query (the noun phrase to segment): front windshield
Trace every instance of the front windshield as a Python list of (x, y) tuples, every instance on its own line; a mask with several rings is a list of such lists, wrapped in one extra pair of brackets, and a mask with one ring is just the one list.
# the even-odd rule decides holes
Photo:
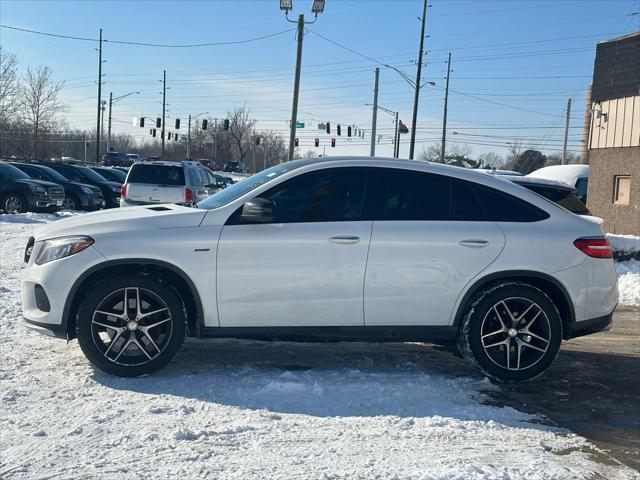
[(0, 174), (4, 179), (9, 180), (13, 180), (30, 179), (29, 175), (28, 175), (16, 167), (15, 166), (3, 163), (0, 166)]
[(58, 182), (63, 182), (63, 183), (68, 181), (69, 180), (58, 172), (54, 170), (49, 167), (40, 165), (38, 169), (44, 172), (51, 180), (51, 181)]
[(90, 168), (81, 166), (76, 166), (81, 172), (84, 176), (95, 182), (101, 183), (106, 181), (108, 180)]
[(290, 171), (310, 163), (308, 160), (296, 160), (277, 165), (254, 175), (253, 175), (218, 192), (197, 204), (198, 208), (209, 209), (215, 209), (227, 204), (239, 198), (249, 192), (274, 179)]

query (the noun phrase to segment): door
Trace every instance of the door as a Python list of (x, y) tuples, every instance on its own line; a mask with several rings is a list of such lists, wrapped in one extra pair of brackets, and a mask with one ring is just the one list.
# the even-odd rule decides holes
[(379, 217), (374, 221), (364, 289), (365, 325), (448, 325), (453, 307), (458, 296), (468, 282), (496, 259), (505, 244), (504, 235), (495, 222), (485, 221), (485, 214), (470, 184), (450, 177), (410, 171), (392, 170), (385, 174), (386, 180), (381, 187)]
[(307, 173), (284, 182), (259, 196), (274, 202), (274, 222), (263, 224), (247, 224), (240, 217), (241, 209), (232, 216), (223, 228), (219, 242), (217, 260), (217, 288), (220, 325), (225, 327), (360, 326), (364, 325), (363, 308), (363, 288), (367, 251), (369, 244), (372, 222), (364, 219), (364, 195), (366, 176), (365, 170), (340, 168)]

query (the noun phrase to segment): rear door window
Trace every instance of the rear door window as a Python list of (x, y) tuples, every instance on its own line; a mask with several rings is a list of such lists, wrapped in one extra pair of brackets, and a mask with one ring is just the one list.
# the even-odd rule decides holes
[(147, 164), (136, 164), (131, 167), (127, 182), (130, 183), (155, 184), (159, 185), (184, 186), (185, 182), (184, 170), (182, 166), (159, 165)]
[(402, 220), (406, 221), (417, 220), (449, 220), (451, 216), (451, 181), (449, 177), (418, 172), (394, 170), (387, 173), (386, 191), (383, 218), (387, 220)]

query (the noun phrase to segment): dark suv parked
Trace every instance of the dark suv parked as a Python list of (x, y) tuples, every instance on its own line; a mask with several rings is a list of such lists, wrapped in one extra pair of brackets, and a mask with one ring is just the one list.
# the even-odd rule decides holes
[(28, 211), (37, 212), (54, 212), (61, 209), (64, 201), (64, 190), (61, 186), (51, 182), (31, 179), (28, 175), (17, 168), (5, 162), (0, 161), (0, 208), (6, 213), (20, 213)]
[(27, 163), (13, 163), (13, 165), (34, 179), (53, 182), (62, 186), (65, 192), (64, 207), (71, 210), (83, 210), (92, 211), (105, 207), (105, 201), (102, 192), (98, 187), (82, 183), (71, 181), (56, 171), (46, 166)]
[(113, 152), (106, 152), (102, 157), (102, 161), (103, 165), (108, 166), (130, 166), (133, 162), (133, 160), (123, 153)]
[(109, 181), (88, 167), (80, 165), (58, 162), (43, 162), (38, 164), (47, 166), (53, 169), (71, 181), (89, 184), (98, 187), (102, 192), (105, 199), (106, 208), (118, 207), (120, 194), (121, 183)]

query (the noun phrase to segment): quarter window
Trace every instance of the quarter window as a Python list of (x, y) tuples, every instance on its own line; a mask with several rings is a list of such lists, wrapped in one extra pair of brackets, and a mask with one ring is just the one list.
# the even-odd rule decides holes
[(475, 184), (474, 188), (484, 208), (488, 220), (503, 222), (534, 222), (548, 218), (548, 214), (540, 209), (524, 201), (510, 195), (491, 188)]

